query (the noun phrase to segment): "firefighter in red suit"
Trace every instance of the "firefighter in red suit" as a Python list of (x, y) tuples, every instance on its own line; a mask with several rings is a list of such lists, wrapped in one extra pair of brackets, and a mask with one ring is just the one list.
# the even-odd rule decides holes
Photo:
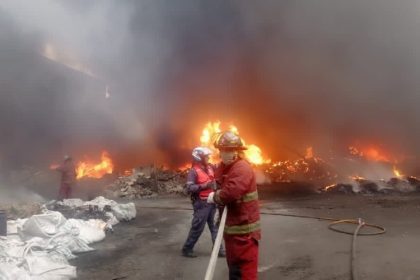
[(58, 199), (60, 200), (65, 199), (71, 198), (73, 188), (75, 184), (76, 180), (76, 172), (74, 163), (71, 157), (69, 156), (65, 156), (64, 158), (64, 162), (54, 169), (61, 173), (61, 182)]
[(216, 138), (215, 147), (219, 149), (222, 162), (215, 175), (218, 182), (221, 186), (220, 189), (209, 194), (208, 203), (215, 203), (227, 207), (227, 217), (224, 232), (224, 237), (227, 263), (229, 268), (229, 280), (257, 280), (258, 254), (259, 241), (261, 236), (260, 225), (260, 218), (258, 196), (255, 175), (251, 166), (244, 158), (243, 152), (246, 148), (243, 143), (240, 137), (231, 131), (222, 133)]

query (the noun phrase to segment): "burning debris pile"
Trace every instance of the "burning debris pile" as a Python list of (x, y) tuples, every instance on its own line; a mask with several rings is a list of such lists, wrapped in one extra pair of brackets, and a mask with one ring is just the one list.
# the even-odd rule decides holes
[(166, 169), (162, 167), (158, 168), (152, 166), (139, 169), (133, 171), (131, 175), (119, 177), (109, 188), (115, 197), (125, 197), (131, 199), (157, 196), (159, 194), (183, 194), (186, 180), (187, 170), (179, 170), (175, 171)]
[(306, 150), (306, 155), (296, 160), (288, 160), (276, 162), (268, 165), (265, 170), (265, 174), (269, 177), (271, 182), (293, 182), (302, 181), (320, 184), (327, 184), (336, 180), (338, 176), (337, 174), (329, 164), (320, 158), (313, 156), (312, 148), (310, 147)]
[[(341, 158), (337, 158), (331, 157), (330, 160), (325, 160), (319, 157), (314, 156), (313, 151), (311, 147), (307, 148), (306, 155), (299, 155), (299, 158), (295, 160), (286, 160), (264, 165), (264, 174), (274, 183), (293, 183), (311, 184), (313, 191), (322, 193), (369, 194), (379, 193), (381, 194), (420, 192), (420, 180), (413, 176), (404, 176), (401, 171), (397, 169), (397, 165), (400, 161), (378, 149), (373, 147), (362, 149), (350, 146), (348, 155)], [(363, 173), (367, 178), (357, 175), (349, 175)]]
[[(312, 147), (307, 147), (305, 153), (301, 153), (292, 148), (287, 149), (295, 154), (294, 158), (289, 158), (279, 161), (275, 161), (263, 154), (262, 150), (259, 146), (252, 144), (244, 144), (248, 148), (241, 155), (248, 160), (262, 176), (261, 184), (274, 183), (291, 183), (311, 192), (323, 192), (358, 193), (377, 193), (410, 192), (418, 190), (420, 184), (415, 177), (404, 177), (397, 168), (405, 159), (405, 155), (387, 152), (379, 145), (353, 145), (347, 147), (347, 153), (344, 149), (338, 154), (324, 151), (323, 157), (315, 153)], [(109, 153), (104, 150), (101, 155), (100, 160), (92, 160), (85, 157), (84, 161), (80, 161), (75, 165), (78, 183), (90, 180), (102, 179), (101, 184), (107, 184), (104, 179), (116, 180), (108, 186), (106, 192), (109, 197), (122, 197), (130, 199), (153, 197), (158, 195), (173, 194), (184, 194), (184, 187), (188, 170), (185, 163), (179, 166), (178, 170), (164, 168), (153, 165), (125, 171), (117, 178), (114, 169), (113, 161)], [(240, 132), (235, 125), (217, 121), (207, 123), (201, 131), (201, 136), (195, 140), (195, 145), (206, 147), (213, 151), (209, 161), (213, 164), (220, 163), (219, 152), (213, 145), (214, 141), (222, 131), (226, 130), (236, 133)], [(191, 147), (192, 143), (185, 143), (184, 147)]]

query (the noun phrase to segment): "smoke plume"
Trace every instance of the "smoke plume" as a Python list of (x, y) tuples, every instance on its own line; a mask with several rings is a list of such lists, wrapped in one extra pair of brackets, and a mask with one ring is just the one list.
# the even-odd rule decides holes
[(97, 155), (103, 149), (109, 150), (120, 166), (157, 162), (176, 164), (188, 161), (190, 148), (196, 144), (202, 127), (209, 119), (234, 123), (249, 142), (256, 143), (272, 158), (286, 158), (310, 145), (320, 154), (345, 153), (349, 144), (376, 145), (392, 153), (416, 157), (420, 151), (417, 141), (419, 128), (419, 78), (420, 70), (419, 5), (417, 1), (299, 1), (168, 1), (59, 1), (44, 0), (28, 2), (7, 0), (0, 3), (0, 125), (2, 133), (0, 144), (0, 168), (18, 168), (23, 165), (45, 165), (64, 154)]

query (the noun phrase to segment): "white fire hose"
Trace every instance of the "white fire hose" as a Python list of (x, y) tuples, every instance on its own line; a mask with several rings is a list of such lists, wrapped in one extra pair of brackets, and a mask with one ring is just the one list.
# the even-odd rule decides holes
[(216, 265), (219, 252), (222, 240), (223, 233), (225, 225), (227, 213), (227, 207), (224, 207), (223, 211), (218, 230), (217, 236), (215, 241), (210, 259), (205, 276), (204, 280), (212, 280), (213, 278)]

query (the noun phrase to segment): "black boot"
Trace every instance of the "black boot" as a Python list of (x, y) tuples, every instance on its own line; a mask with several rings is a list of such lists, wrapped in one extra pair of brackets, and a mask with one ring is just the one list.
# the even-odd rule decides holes
[(226, 254), (224, 250), (220, 249), (218, 255), (219, 258), (223, 258), (226, 257)]
[(195, 258), (198, 256), (194, 254), (193, 251), (190, 251), (182, 250), (182, 256), (190, 258)]

